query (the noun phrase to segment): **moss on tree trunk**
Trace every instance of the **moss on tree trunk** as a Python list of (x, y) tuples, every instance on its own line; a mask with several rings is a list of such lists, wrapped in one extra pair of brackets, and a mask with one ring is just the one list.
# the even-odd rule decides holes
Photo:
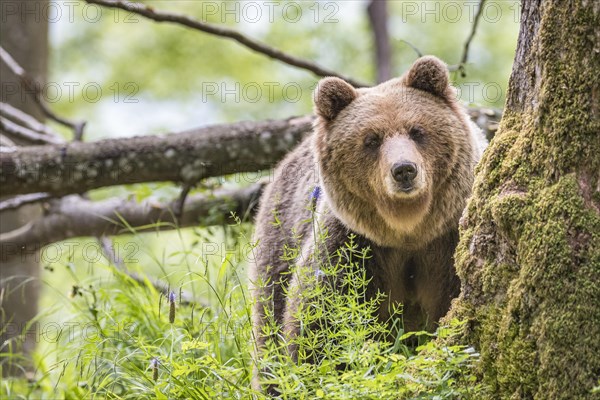
[(479, 166), (473, 195), (461, 224), (461, 239), (457, 252), (457, 270), (462, 282), (462, 294), (453, 306), (450, 316), (469, 319), (464, 332), (466, 342), (475, 344), (481, 354), (480, 372), (485, 382), (492, 386), (495, 398), (529, 399), (574, 399), (593, 398), (591, 391), (600, 377), (600, 26), (600, 2), (591, 0), (567, 1), (542, 1), (524, 0), (518, 47), (510, 83), (505, 113), (498, 133), (485, 154)]

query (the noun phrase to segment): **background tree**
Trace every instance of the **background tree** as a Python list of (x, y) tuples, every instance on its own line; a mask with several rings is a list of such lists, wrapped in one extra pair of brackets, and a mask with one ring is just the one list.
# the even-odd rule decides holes
[(487, 150), (479, 166), (474, 192), (462, 224), (461, 240), (457, 253), (457, 267), (462, 283), (461, 296), (451, 311), (452, 316), (470, 319), (464, 337), (465, 343), (473, 343), (481, 352), (481, 373), (485, 381), (493, 385), (497, 398), (575, 399), (592, 398), (591, 390), (598, 382), (600, 373), (600, 218), (600, 9), (597, 2), (579, 1), (540, 1), (524, 0), (521, 27), (505, 112), (499, 131)]
[[(2, 249), (0, 260), (0, 352), (30, 352), (35, 344), (35, 335), (25, 336), (25, 341), (16, 340), (30, 321), (38, 313), (39, 279), (39, 253), (40, 247), (36, 246), (27, 252), (20, 252), (15, 249)], [(36, 81), (43, 84), (47, 79), (48, 45), (48, 20), (35, 18), (35, 13), (27, 15), (23, 14), (3, 15), (0, 27), (0, 46), (10, 52), (21, 65), (29, 71)], [(32, 116), (40, 121), (44, 121), (44, 115), (31, 98), (24, 96), (20, 86), (19, 78), (12, 73), (6, 64), (0, 62), (0, 84), (2, 88), (2, 101)], [(0, 234), (20, 228), (40, 215), (40, 206), (33, 204), (17, 210), (8, 210), (0, 211)], [(3, 10), (7, 8), (20, 9), (27, 7), (31, 10), (39, 9), (47, 5), (47, 0), (19, 1), (5, 2), (1, 5)], [(2, 370), (3, 374), (21, 372), (16, 365), (7, 365)], [(7, 146), (12, 140), (2, 134), (3, 145)], [(13, 138), (19, 145), (29, 144)], [(0, 128), (0, 133), (5, 134)]]

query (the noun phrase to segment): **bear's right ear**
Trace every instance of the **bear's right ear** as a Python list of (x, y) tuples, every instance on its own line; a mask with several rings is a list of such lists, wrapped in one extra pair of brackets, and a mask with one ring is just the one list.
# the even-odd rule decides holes
[(316, 114), (328, 121), (332, 120), (359, 95), (357, 92), (350, 84), (339, 78), (333, 77), (328, 77), (319, 81), (318, 85), (313, 96)]

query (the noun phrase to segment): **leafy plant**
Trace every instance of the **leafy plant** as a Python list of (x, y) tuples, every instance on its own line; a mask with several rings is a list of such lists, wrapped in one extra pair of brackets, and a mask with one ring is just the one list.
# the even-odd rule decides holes
[[(245, 261), (229, 251), (220, 258), (197, 259), (197, 265), (187, 266), (186, 281), (166, 296), (157, 291), (149, 279), (137, 279), (109, 264), (85, 280), (72, 276), (76, 283), (69, 303), (72, 309), (55, 343), (35, 354), (37, 370), (33, 380), (11, 379), (3, 381), (0, 393), (4, 398), (91, 398), (136, 399), (140, 398), (239, 399), (266, 398), (264, 394), (255, 392), (249, 387), (254, 363), (270, 372), (264, 383), (276, 386), (282, 399), (479, 398), (485, 389), (477, 384), (473, 367), (479, 355), (467, 346), (447, 346), (440, 344), (457, 334), (462, 324), (455, 320), (432, 335), (425, 332), (403, 332), (401, 321), (401, 308), (397, 309), (392, 320), (383, 323), (373, 316), (385, 296), (365, 298), (365, 289), (368, 282), (360, 265), (369, 255), (368, 249), (359, 249), (352, 238), (332, 259), (339, 260), (321, 265), (314, 285), (303, 295), (310, 299), (310, 306), (299, 310), (298, 317), (304, 327), (301, 336), (290, 340), (299, 348), (299, 361), (294, 361), (285, 350), (290, 341), (282, 336), (274, 323), (269, 325), (282, 339), (270, 344), (259, 360), (251, 359), (254, 351), (250, 313), (251, 303), (243, 270)], [(238, 222), (236, 226), (226, 228), (230, 248), (248, 246), (247, 228)], [(186, 304), (183, 288), (204, 296), (193, 303)], [(342, 292), (330, 290), (326, 283), (341, 276)], [(194, 255), (194, 248), (183, 251), (188, 255)], [(420, 344), (416, 348), (408, 346), (407, 342)]]

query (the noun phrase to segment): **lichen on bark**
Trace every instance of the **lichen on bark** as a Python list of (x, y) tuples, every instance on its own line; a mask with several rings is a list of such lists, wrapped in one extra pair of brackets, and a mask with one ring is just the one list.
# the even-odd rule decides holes
[(483, 380), (492, 388), (493, 398), (576, 399), (594, 398), (591, 392), (600, 377), (600, 232), (600, 111), (598, 105), (600, 94), (600, 6), (596, 1), (524, 1), (520, 36), (505, 113), (498, 134), (487, 150), (479, 166), (473, 194), (461, 223), (461, 240), (456, 253), (457, 270), (462, 282), (462, 294), (453, 306), (450, 316), (468, 320), (463, 339), (477, 347), (481, 353), (480, 372)]

